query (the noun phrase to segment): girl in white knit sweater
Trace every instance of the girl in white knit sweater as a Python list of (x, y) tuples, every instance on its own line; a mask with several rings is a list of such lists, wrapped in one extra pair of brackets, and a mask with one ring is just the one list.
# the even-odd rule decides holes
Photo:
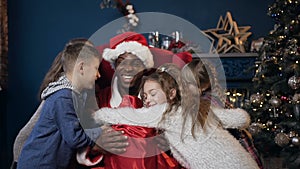
[(173, 155), (184, 167), (193, 169), (200, 168), (218, 169), (222, 168), (231, 169), (258, 169), (257, 164), (233, 136), (227, 132), (224, 128), (240, 128), (247, 127), (250, 121), (249, 116), (243, 109), (226, 109), (214, 107), (208, 99), (202, 99), (201, 95), (199, 75), (192, 70), (187, 66), (184, 67), (181, 74), (179, 69), (169, 64), (159, 68), (157, 72), (145, 78), (142, 85), (141, 95), (145, 102), (145, 108), (138, 109), (128, 108), (120, 108), (116, 109), (108, 108), (103, 108), (97, 111), (94, 115), (95, 120), (101, 124), (103, 121), (115, 124), (126, 124), (150, 127), (156, 127), (165, 131), (165, 135), (170, 143), (170, 148)]

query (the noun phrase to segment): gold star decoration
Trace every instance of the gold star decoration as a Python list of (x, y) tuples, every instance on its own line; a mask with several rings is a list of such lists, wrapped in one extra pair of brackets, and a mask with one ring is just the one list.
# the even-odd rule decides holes
[(203, 31), (206, 34), (214, 39), (216, 39), (215, 49), (216, 53), (228, 53), (234, 51), (234, 52), (245, 53), (245, 49), (244, 44), (245, 43), (247, 39), (252, 33), (247, 31), (252, 27), (248, 26), (238, 26), (236, 22), (236, 21), (233, 20), (230, 12), (227, 12), (225, 17), (220, 16), (218, 23), (216, 28), (210, 29)]

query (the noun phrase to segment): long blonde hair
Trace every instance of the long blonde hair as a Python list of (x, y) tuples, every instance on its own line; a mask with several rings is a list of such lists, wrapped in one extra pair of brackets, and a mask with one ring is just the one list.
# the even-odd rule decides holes
[[(182, 134), (185, 129), (187, 120), (189, 117), (192, 120), (191, 129), (190, 129), (193, 136), (195, 139), (195, 132), (198, 127), (204, 128), (204, 126), (207, 121), (208, 114), (210, 110), (212, 104), (211, 100), (203, 97), (202, 98), (203, 90), (212, 90), (213, 87), (213, 93), (217, 93), (217, 97), (221, 100), (222, 103), (225, 103), (225, 93), (221, 86), (220, 86), (218, 82), (217, 73), (214, 67), (209, 62), (203, 61), (199, 58), (194, 58), (191, 62), (184, 66), (182, 70), (182, 90), (183, 88), (182, 97), (182, 114), (183, 120)], [(191, 89), (191, 86), (194, 86), (194, 89)]]

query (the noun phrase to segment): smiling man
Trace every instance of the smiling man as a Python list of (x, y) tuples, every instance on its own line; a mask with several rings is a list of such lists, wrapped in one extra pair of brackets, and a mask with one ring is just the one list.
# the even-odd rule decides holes
[[(126, 32), (112, 38), (110, 41), (109, 48), (105, 48), (103, 52), (103, 59), (111, 64), (115, 72), (113, 77), (111, 86), (100, 90), (96, 93), (98, 101), (99, 108), (104, 107), (130, 107), (139, 108), (143, 106), (142, 102), (138, 97), (139, 87), (143, 74), (149, 69), (154, 67), (154, 63), (152, 54), (148, 46), (146, 38), (143, 35), (132, 32)], [(113, 125), (112, 128), (118, 131), (123, 131), (128, 138), (129, 145), (124, 153), (118, 154), (108, 153), (104, 155), (104, 169), (123, 169), (134, 168), (147, 169), (158, 168), (171, 169), (180, 168), (179, 163), (174, 158), (170, 157), (158, 148), (154, 139), (157, 133), (155, 129), (151, 128), (136, 126), (123, 125)]]
[[(115, 70), (113, 81), (111, 96), (109, 100), (109, 107), (119, 107), (121, 102), (124, 95), (136, 96), (138, 91), (139, 83), (138, 83), (145, 69), (151, 68), (154, 66), (153, 57), (147, 45), (147, 41), (143, 35), (132, 32), (128, 32), (118, 35), (110, 40), (110, 48), (104, 49), (103, 54), (103, 58), (110, 63)], [(99, 103), (104, 104), (102, 103), (107, 101), (101, 101), (103, 98), (103, 94), (101, 97), (99, 94)]]

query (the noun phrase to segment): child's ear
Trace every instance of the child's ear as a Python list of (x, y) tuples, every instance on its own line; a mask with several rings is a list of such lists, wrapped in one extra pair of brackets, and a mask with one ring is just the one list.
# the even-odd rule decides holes
[(82, 62), (78, 62), (77, 65), (77, 69), (82, 76), (84, 72), (84, 70), (83, 72), (84, 68), (84, 62), (80, 61)]
[(172, 88), (170, 91), (170, 97), (169, 95), (171, 101), (172, 100), (176, 97), (177, 92), (176, 89)]

